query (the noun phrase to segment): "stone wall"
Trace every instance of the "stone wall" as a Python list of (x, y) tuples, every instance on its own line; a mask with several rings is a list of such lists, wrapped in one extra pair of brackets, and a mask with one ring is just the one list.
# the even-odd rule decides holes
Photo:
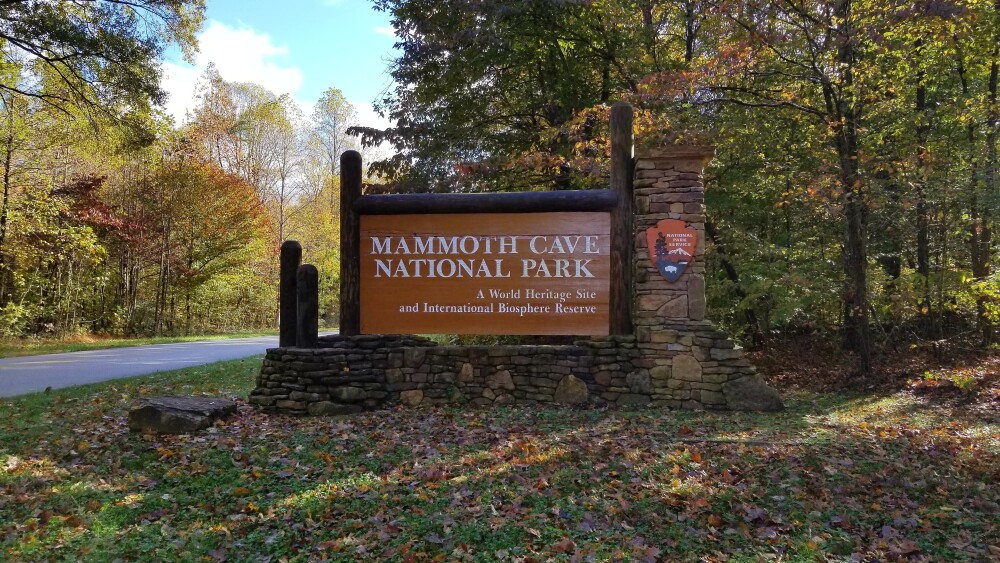
[(348, 414), (378, 407), (391, 398), (385, 386), (385, 373), (391, 351), (420, 348), (434, 344), (420, 337), (388, 335), (366, 335), (353, 337), (325, 336), (318, 338), (318, 348), (279, 347), (267, 350), (255, 388), (250, 394), (249, 402), (266, 410), (296, 414)]
[[(643, 353), (632, 336), (582, 340), (573, 345), (473, 346), (437, 346), (422, 338), (393, 336), (336, 336), (322, 338), (320, 349), (278, 348), (268, 350), (250, 402), (264, 410), (303, 415), (348, 414), (395, 404), (418, 405), (466, 404), (481, 407), (511, 403), (544, 403), (574, 405), (607, 405), (721, 409), (728, 407), (720, 382), (740, 368), (731, 361), (714, 361), (706, 368), (686, 353), (671, 357), (672, 365), (660, 364)], [(697, 338), (710, 338), (707, 333), (702, 336), (681, 336), (675, 344), (688, 352)], [(690, 337), (688, 345), (680, 342)]]
[[(482, 406), (514, 402), (639, 406), (696, 409), (773, 410), (783, 407), (779, 395), (760, 380), (742, 350), (705, 318), (704, 235), (704, 201), (703, 168), (715, 151), (702, 147), (671, 147), (637, 152), (634, 186), (634, 256), (633, 335), (581, 340), (570, 346), (436, 346), (428, 340), (409, 336), (325, 337), (317, 349), (281, 348), (268, 350), (251, 402), (264, 409), (295, 414), (344, 414), (393, 404), (420, 405), (454, 403)], [(694, 258), (676, 282), (667, 282), (649, 258), (645, 231), (663, 219), (683, 220), (699, 234)]]

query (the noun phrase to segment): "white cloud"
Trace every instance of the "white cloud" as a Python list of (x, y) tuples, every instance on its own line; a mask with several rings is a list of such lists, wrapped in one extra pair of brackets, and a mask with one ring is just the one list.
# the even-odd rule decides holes
[(377, 34), (384, 35), (395, 38), (396, 36), (395, 29), (390, 26), (378, 26), (372, 29)]
[(374, 109), (371, 103), (361, 102), (351, 102), (354, 107), (356, 112), (358, 125), (368, 127), (383, 129), (393, 126), (393, 122), (388, 119), (381, 117)]
[[(254, 82), (279, 95), (289, 93), (302, 109), (302, 114), (307, 120), (311, 116), (317, 100), (304, 100), (299, 92), (302, 84), (302, 73), (299, 68), (286, 62), (289, 55), (288, 47), (274, 44), (269, 35), (244, 27), (237, 28), (212, 20), (199, 35), (200, 50), (194, 64), (165, 62), (162, 86), (170, 94), (165, 109), (180, 124), (186, 121), (186, 113), (195, 107), (195, 92), (198, 81), (205, 71), (209, 63), (214, 63), (224, 80), (235, 82)], [(359, 125), (380, 128), (390, 127), (392, 122), (379, 116), (374, 110), (370, 101), (350, 100), (356, 109)], [(386, 28), (391, 35), (393, 28)]]
[(302, 84), (302, 74), (299, 68), (283, 63), (288, 55), (287, 47), (275, 45), (267, 34), (260, 33), (248, 28), (234, 28), (216, 21), (210, 21), (207, 27), (198, 35), (200, 51), (193, 66), (185, 63), (165, 62), (162, 85), (169, 94), (166, 110), (179, 123), (183, 122), (187, 111), (194, 107), (195, 86), (209, 64), (214, 62), (224, 80), (234, 82), (254, 82), (279, 95), (286, 93), (295, 96)]

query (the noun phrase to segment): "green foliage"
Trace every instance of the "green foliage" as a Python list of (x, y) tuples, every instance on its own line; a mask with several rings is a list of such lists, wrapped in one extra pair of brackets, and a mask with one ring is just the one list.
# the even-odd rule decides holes
[[(0, 207), (0, 334), (8, 336), (62, 336), (84, 333), (128, 335), (190, 334), (272, 327), (276, 317), (277, 249), (282, 240), (299, 235), (310, 251), (306, 258), (320, 265), (325, 319), (335, 325), (339, 242), (336, 204), (339, 199), (329, 159), (317, 157), (309, 125), (289, 96), (276, 96), (257, 84), (226, 83), (212, 67), (205, 76), (193, 122), (180, 130), (148, 113), (142, 104), (133, 104), (130, 121), (95, 116), (86, 102), (70, 97), (58, 76), (48, 76), (32, 94), (0, 90), (4, 110), (0, 124), (0, 163), (3, 167), (3, 196)], [(0, 66), (1, 78), (18, 83), (53, 70), (9, 60)], [(336, 109), (331, 93), (318, 116), (335, 111), (350, 116), (350, 105)], [(33, 94), (64, 95), (58, 108)], [(136, 143), (136, 123), (155, 135)], [(119, 92), (112, 99), (123, 106), (131, 103)]]
[(930, 386), (932, 387), (946, 384), (950, 384), (963, 393), (967, 394), (972, 392), (985, 378), (986, 374), (984, 370), (980, 369), (959, 369), (957, 370), (948, 370), (928, 371), (924, 372), (921, 383), (925, 387)]
[(160, 75), (159, 56), (168, 44), (178, 44), (189, 59), (196, 50), (195, 34), (203, 22), (204, 0), (159, 0), (74, 2), (66, 1), (42, 2), (17, 0), (4, 3), (0, 9), (0, 38), (3, 42), (0, 64), (19, 64), (31, 60), (35, 69), (35, 77), (47, 77), (57, 83), (44, 88), (44, 81), (2, 79), (0, 86), (4, 93), (29, 96), (66, 111), (75, 112), (82, 108), (122, 117), (121, 109), (131, 105), (145, 108), (149, 102), (160, 104), (166, 99), (159, 83)]
[(984, 314), (988, 319), (994, 323), (1000, 323), (1000, 275), (995, 274), (987, 278), (976, 281), (969, 285), (970, 293), (977, 303), (982, 303)]
[[(514, 161), (530, 152), (541, 153), (551, 160), (569, 156), (573, 143), (565, 133), (542, 134), (548, 127), (556, 131), (583, 110), (610, 101), (612, 96), (634, 86), (637, 76), (633, 68), (644, 63), (641, 26), (632, 25), (640, 12), (618, 3), (590, 3), (533, 1), (518, 3), (448, 2), (436, 3), (425, 0), (379, 0), (375, 8), (390, 13), (401, 38), (401, 54), (390, 70), (397, 86), (378, 107), (397, 124), (387, 131), (363, 130), (366, 143), (392, 142), (398, 154), (372, 166), (392, 179), (408, 180), (417, 189), (427, 189), (418, 182), (432, 181), (431, 189), (441, 189), (451, 182), (464, 186), (463, 175), (483, 176), (486, 187), (507, 184), (572, 186), (574, 171), (565, 166), (528, 173)], [(475, 170), (462, 170), (464, 164), (473, 165)]]
[(882, 339), (939, 339), (966, 332), (974, 322), (985, 343), (991, 341), (997, 306), (995, 277), (1000, 123), (996, 5), (987, 1), (904, 5), (875, 2), (777, 4), (760, 0), (742, 0), (723, 7), (697, 0), (669, 3), (588, 2), (459, 3), (418, 0), (376, 0), (375, 7), (392, 15), (402, 51), (391, 70), (397, 85), (379, 107), (398, 124), (387, 131), (361, 131), (367, 142), (392, 141), (399, 154), (377, 165), (401, 191), (588, 188), (603, 185), (607, 164), (606, 104), (619, 98), (632, 102), (637, 111), (635, 132), (640, 144), (716, 144), (718, 155), (707, 173), (708, 220), (716, 226), (718, 247), (710, 247), (710, 311), (723, 323), (760, 341), (773, 331), (820, 330), (832, 335), (841, 331), (856, 350), (867, 351), (868, 331)]

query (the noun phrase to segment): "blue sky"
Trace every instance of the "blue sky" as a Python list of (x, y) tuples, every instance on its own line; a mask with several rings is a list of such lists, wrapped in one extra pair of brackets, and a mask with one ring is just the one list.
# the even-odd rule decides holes
[(290, 93), (302, 106), (307, 115), (322, 93), (329, 87), (339, 88), (358, 110), (359, 121), (364, 125), (386, 125), (372, 111), (371, 104), (391, 82), (387, 70), (395, 42), (388, 14), (375, 12), (369, 0), (287, 0), (283, 2), (249, 2), (245, 0), (207, 0), (206, 24), (199, 34), (200, 52), (194, 65), (183, 62), (177, 50), (169, 51), (164, 66), (164, 86), (171, 95), (166, 109), (179, 122), (183, 121), (184, 112), (192, 107), (195, 84), (210, 61), (215, 63), (225, 80), (259, 83), (277, 94)]

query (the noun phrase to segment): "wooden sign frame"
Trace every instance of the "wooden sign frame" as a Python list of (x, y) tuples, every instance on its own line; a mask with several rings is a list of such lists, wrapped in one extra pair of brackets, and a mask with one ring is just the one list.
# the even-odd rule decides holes
[[(479, 194), (428, 194), (362, 195), (363, 168), (361, 155), (356, 151), (347, 151), (341, 155), (341, 227), (340, 334), (349, 336), (361, 334), (361, 217), (371, 215), (399, 215), (485, 213), (524, 213), (597, 212), (608, 213), (610, 220), (609, 248), (608, 329), (599, 334), (632, 334), (634, 216), (632, 178), (634, 172), (632, 120), (632, 107), (622, 101), (612, 105), (610, 117), (611, 149), (610, 190), (576, 190)], [(412, 327), (405, 332), (417, 332)]]

